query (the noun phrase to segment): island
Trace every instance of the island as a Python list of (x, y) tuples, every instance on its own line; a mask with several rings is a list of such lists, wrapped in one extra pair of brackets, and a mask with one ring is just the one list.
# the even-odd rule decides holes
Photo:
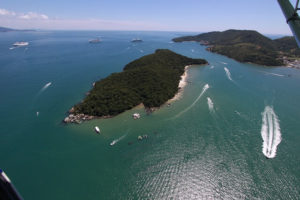
[(228, 31), (219, 32), (217, 31), (205, 33), (193, 36), (187, 36), (174, 38), (173, 41), (176, 42), (194, 41), (198, 42), (202, 45), (208, 46), (206, 50), (213, 52), (232, 58), (240, 62), (247, 62), (256, 64), (260, 65), (271, 66), (280, 66), (299, 67), (300, 50), (299, 49), (294, 38), (292, 37), (285, 37), (273, 40), (263, 35), (256, 31), (250, 30), (226, 30)]
[(4, 27), (0, 27), (0, 32), (27, 32), (36, 31), (32, 29), (22, 29), (24, 30), (19, 29), (15, 29)]
[(209, 63), (203, 59), (193, 59), (178, 54), (167, 49), (157, 49), (155, 53), (144, 56), (127, 64), (124, 68), (122, 72), (114, 73), (107, 77), (94, 83), (93, 87), (86, 97), (79, 103), (71, 108), (67, 116), (64, 120), (65, 123), (79, 123), (86, 120), (90, 120), (96, 118), (107, 118), (115, 116), (138, 105), (143, 104), (147, 111), (151, 112), (154, 108), (159, 107), (175, 96), (179, 89), (178, 87), (181, 76), (185, 71), (185, 67), (191, 65), (205, 65)]

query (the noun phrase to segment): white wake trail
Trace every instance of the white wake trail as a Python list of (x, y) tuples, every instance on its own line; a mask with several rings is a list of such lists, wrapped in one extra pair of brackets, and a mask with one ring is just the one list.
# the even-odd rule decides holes
[(286, 76), (282, 74), (273, 73), (259, 70), (259, 72), (261, 72), (267, 75), (270, 75), (282, 77)]
[(113, 140), (110, 144), (112, 146), (119, 142), (119, 141), (123, 139), (127, 136), (127, 132), (126, 134), (117, 139)]
[(213, 64), (210, 68), (211, 69), (213, 69), (214, 68)]
[(210, 112), (214, 112), (214, 104), (209, 96), (208, 98), (207, 96), (208, 109), (209, 107)]
[(219, 62), (225, 65), (228, 63), (225, 62)]
[(52, 83), (50, 82), (46, 84), (45, 85), (41, 90), (40, 92), (41, 92), (47, 89)]
[(275, 76), (283, 77), (285, 76), (281, 74), (271, 73), (266, 72), (266, 74), (274, 75)]
[(179, 113), (173, 118), (175, 118), (179, 117), (181, 115), (186, 112), (194, 106), (199, 100), (209, 87), (209, 85), (207, 84), (203, 87), (202, 91), (195, 101), (188, 107)]
[(262, 114), (262, 123), (261, 134), (263, 141), (263, 146), (262, 151), (264, 155), (268, 158), (274, 158), (276, 155), (277, 147), (281, 141), (281, 134), (280, 129), (279, 120), (272, 107), (268, 106), (266, 106), (263, 113)]
[(226, 67), (224, 67), (225, 72), (227, 77), (230, 81), (233, 81), (231, 77), (231, 74), (228, 68)]

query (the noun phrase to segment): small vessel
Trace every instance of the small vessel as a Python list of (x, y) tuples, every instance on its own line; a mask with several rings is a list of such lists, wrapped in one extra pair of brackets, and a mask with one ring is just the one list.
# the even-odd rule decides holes
[(95, 129), (96, 133), (100, 133), (100, 130), (98, 126), (95, 126), (94, 131)]
[(138, 140), (142, 140), (144, 138), (142, 136), (138, 136)]
[(133, 116), (134, 119), (139, 119), (140, 118), (140, 114), (138, 113), (134, 113)]
[(143, 42), (143, 40), (139, 38), (135, 38), (130, 41), (132, 42)]
[(30, 42), (16, 42), (12, 45), (15, 47), (27, 46), (29, 43)]
[(116, 142), (116, 140), (113, 140), (110, 144), (110, 146), (113, 146)]
[(100, 43), (102, 41), (98, 38), (90, 40), (89, 39), (89, 43), (95, 44), (96, 43)]
[(37, 110), (36, 114), (38, 118), (39, 115), (39, 112)]

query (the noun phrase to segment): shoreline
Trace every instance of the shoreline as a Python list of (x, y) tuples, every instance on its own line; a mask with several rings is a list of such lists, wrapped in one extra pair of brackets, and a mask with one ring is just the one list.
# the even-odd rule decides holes
[[(100, 116), (102, 117), (96, 116), (92, 116), (81, 113), (82, 114), (73, 114), (74, 112), (74, 107), (73, 107), (68, 111), (68, 115), (61, 121), (66, 124), (72, 123), (79, 124), (83, 123), (81, 122), (89, 121), (95, 119), (105, 119), (112, 118), (115, 117), (110, 115), (104, 116)], [(145, 108), (146, 109), (143, 104), (144, 103), (141, 103), (136, 106), (130, 109), (130, 110), (135, 109)], [(128, 109), (127, 111), (129, 111)], [(126, 112), (125, 110), (124, 112)]]
[(191, 67), (191, 65), (187, 65), (186, 67), (185, 65), (184, 72), (181, 76), (181, 78), (179, 82), (178, 87), (179, 88), (177, 93), (176, 93), (172, 99), (169, 99), (166, 103), (168, 104), (178, 100), (182, 98), (182, 93), (183, 95), (184, 88), (187, 84), (188, 73), (187, 72), (189, 67)]

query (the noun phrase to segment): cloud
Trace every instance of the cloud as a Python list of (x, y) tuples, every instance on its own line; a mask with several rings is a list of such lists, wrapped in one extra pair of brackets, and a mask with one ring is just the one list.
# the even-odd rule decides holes
[(17, 13), (13, 11), (11, 11), (4, 9), (0, 8), (0, 19), (6, 19), (15, 20), (19, 19), (26, 20), (47, 20), (50, 18), (47, 15), (33, 12), (21, 13)]
[(64, 30), (153, 30), (157, 30), (162, 29), (162, 25), (149, 21), (140, 21), (134, 20), (130, 21), (126, 20), (114, 20), (92, 19), (64, 19), (49, 17), (45, 14), (37, 13), (35, 12), (19, 13), (0, 8), (0, 26), (4, 26), (12, 28), (21, 29), (41, 29)]
[(22, 14), (18, 17), (21, 19), (30, 20), (35, 19), (48, 20), (49, 18), (48, 16), (44, 14), (40, 14), (32, 12), (28, 12), (27, 14)]
[(5, 9), (1, 9), (0, 7), (0, 16), (16, 16), (16, 13), (12, 11), (9, 11)]

